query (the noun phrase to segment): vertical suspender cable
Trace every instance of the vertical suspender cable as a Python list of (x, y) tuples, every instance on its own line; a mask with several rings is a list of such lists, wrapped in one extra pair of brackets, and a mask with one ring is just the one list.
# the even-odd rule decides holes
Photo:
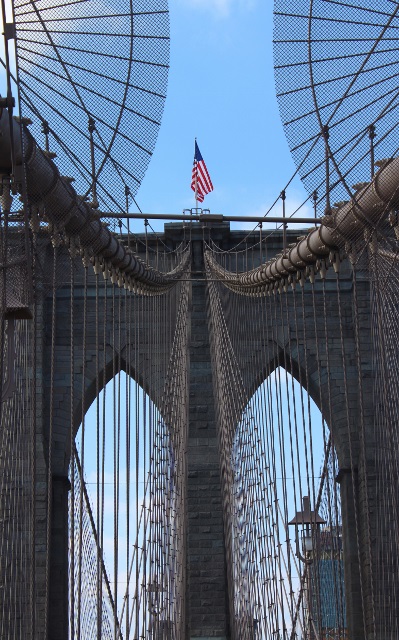
[(47, 516), (46, 539), (46, 567), (45, 590), (46, 588), (45, 603), (44, 636), (46, 640), (48, 639), (49, 612), (50, 584), (51, 537), (52, 521), (52, 465), (53, 443), (54, 411), (54, 384), (55, 362), (55, 348), (56, 316), (57, 266), (58, 248), (58, 244), (55, 239), (53, 247), (53, 266), (52, 289), (51, 343), (50, 368), (50, 388), (48, 446), (47, 492)]
[(70, 616), (69, 621), (71, 638), (75, 638), (75, 454), (74, 409), (75, 361), (74, 326), (74, 298), (75, 294), (74, 285), (74, 264), (72, 250), (70, 256), (70, 481), (71, 485), (70, 498), (69, 521), (70, 530), (69, 534), (70, 546), (70, 564), (69, 597)]
[(84, 276), (83, 309), (82, 359), (82, 383), (81, 392), (82, 396), (81, 419), (81, 445), (80, 462), (81, 470), (79, 504), (79, 522), (78, 545), (78, 576), (77, 595), (78, 599), (77, 606), (77, 640), (81, 640), (82, 632), (82, 593), (83, 549), (83, 521), (84, 499), (83, 487), (85, 480), (85, 416), (87, 407), (85, 402), (86, 394), (86, 361), (87, 357), (86, 353), (87, 335), (87, 295), (88, 273), (88, 261), (86, 256), (83, 256)]

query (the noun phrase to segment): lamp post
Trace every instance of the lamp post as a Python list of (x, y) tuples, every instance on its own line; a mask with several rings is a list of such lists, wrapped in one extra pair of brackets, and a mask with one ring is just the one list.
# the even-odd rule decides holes
[[(304, 582), (308, 612), (308, 626), (310, 633), (310, 638), (314, 637), (311, 631), (313, 626), (315, 636), (318, 640), (318, 634), (314, 622), (312, 614), (311, 587), (310, 575), (306, 575), (309, 571), (314, 559), (314, 543), (319, 529), (322, 524), (326, 524), (326, 521), (322, 519), (316, 511), (312, 511), (310, 507), (310, 501), (308, 496), (304, 496), (302, 500), (303, 506), (302, 511), (297, 511), (295, 517), (287, 524), (295, 526), (295, 533), (296, 555), (305, 566), (304, 573), (306, 578)], [(302, 539), (302, 545), (299, 543)]]

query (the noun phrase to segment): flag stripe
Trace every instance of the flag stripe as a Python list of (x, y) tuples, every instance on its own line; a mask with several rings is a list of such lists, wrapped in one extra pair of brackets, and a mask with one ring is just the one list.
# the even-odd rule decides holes
[(198, 171), (200, 172), (201, 176), (203, 179), (202, 181), (209, 192), (213, 190), (213, 186), (209, 175), (205, 165), (202, 161), (201, 163), (198, 163)]
[(197, 182), (197, 192), (201, 194), (201, 195), (205, 195), (213, 190), (213, 186), (208, 173), (205, 166), (205, 172), (202, 165), (205, 163), (195, 163), (193, 168), (192, 187), (195, 191), (195, 185)]

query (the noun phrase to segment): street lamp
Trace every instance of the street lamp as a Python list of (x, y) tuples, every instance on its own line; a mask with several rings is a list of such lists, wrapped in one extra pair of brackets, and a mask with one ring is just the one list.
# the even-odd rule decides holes
[[(303, 496), (303, 510), (296, 513), (295, 517), (287, 524), (295, 526), (296, 555), (300, 560), (306, 564), (310, 564), (314, 561), (312, 556), (314, 535), (317, 533), (319, 526), (327, 522), (321, 518), (317, 512), (310, 509), (310, 501), (308, 496)], [(305, 555), (302, 555), (300, 548), (300, 536), (302, 539), (302, 549)]]
[[(295, 526), (296, 556), (303, 562), (305, 566), (303, 574), (305, 601), (307, 601), (307, 613), (309, 634), (309, 638), (319, 637), (317, 631), (313, 617), (313, 605), (311, 591), (311, 585), (310, 566), (313, 562), (314, 553), (313, 542), (320, 526), (326, 523), (317, 512), (310, 509), (310, 501), (308, 496), (304, 496), (302, 501), (303, 505), (302, 511), (296, 512), (295, 517), (287, 524)], [(302, 540), (302, 548), (303, 554), (301, 553), (300, 544), (300, 537)]]

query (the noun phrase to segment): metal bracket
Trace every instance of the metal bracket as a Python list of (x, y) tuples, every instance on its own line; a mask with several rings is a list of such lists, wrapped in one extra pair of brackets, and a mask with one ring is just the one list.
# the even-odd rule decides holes
[(4, 31), (3, 33), (5, 37), (7, 40), (14, 39), (16, 38), (16, 34), (15, 23), (13, 22), (8, 22), (10, 23), (5, 23), (4, 27)]

